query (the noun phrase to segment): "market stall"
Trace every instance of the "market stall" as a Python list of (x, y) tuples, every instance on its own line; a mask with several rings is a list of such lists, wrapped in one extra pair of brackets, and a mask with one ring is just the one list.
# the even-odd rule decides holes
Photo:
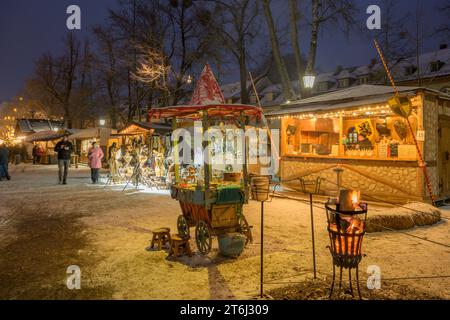
[(107, 157), (110, 170), (110, 178), (109, 182), (118, 183), (131, 182), (135, 185), (143, 184), (149, 187), (165, 188), (167, 184), (166, 182), (167, 166), (166, 158), (170, 149), (170, 135), (171, 129), (170, 125), (159, 123), (132, 122), (115, 134), (111, 135), (108, 142), (108, 148)]
[(343, 184), (363, 190), (367, 194), (382, 195), (405, 199), (427, 199), (427, 193), (423, 173), (420, 167), (419, 157), (412, 133), (417, 137), (419, 149), (425, 157), (434, 195), (450, 192), (442, 190), (442, 185), (448, 185), (450, 179), (448, 174), (439, 174), (441, 164), (446, 161), (442, 156), (446, 153), (439, 131), (446, 130), (444, 121), (450, 114), (450, 96), (432, 90), (413, 87), (399, 87), (399, 93), (413, 107), (408, 117), (411, 126), (410, 130), (408, 121), (393, 110), (389, 103), (394, 95), (393, 88), (381, 86), (364, 85), (301, 100), (281, 106), (281, 108), (266, 115), (271, 121), (272, 126), (280, 128), (281, 141), (280, 146), (281, 154), (280, 175), (284, 181), (296, 178), (304, 178), (311, 181), (316, 177), (324, 178), (321, 187), (322, 192), (336, 191), (336, 185), (324, 181), (336, 181), (336, 168), (344, 169)]
[(51, 130), (52, 131), (43, 131), (32, 134), (23, 139), (23, 143), (31, 143), (37, 145), (39, 145), (42, 150), (42, 153), (40, 157), (40, 164), (57, 164), (57, 154), (54, 150), (57, 142), (65, 135), (71, 133), (70, 131), (64, 130), (55, 131)]
[(88, 161), (88, 152), (91, 147), (93, 142), (97, 142), (106, 154), (107, 145), (109, 140), (110, 136), (115, 133), (115, 130), (108, 128), (102, 128), (98, 127), (96, 128), (90, 128), (74, 130), (73, 129), (74, 133), (68, 138), (73, 141), (75, 146), (75, 153), (79, 158), (79, 162), (86, 164)]
[[(169, 107), (151, 110), (150, 119), (172, 119), (174, 131), (172, 137), (174, 162), (172, 168), (175, 177), (171, 189), (172, 198), (179, 201), (182, 212), (177, 221), (178, 233), (183, 237), (189, 237), (191, 227), (195, 227), (195, 238), (198, 249), (203, 254), (208, 254), (212, 247), (212, 236), (219, 236), (222, 254), (232, 247), (238, 251), (229, 254), (239, 255), (245, 241), (251, 237), (251, 232), (243, 212), (243, 204), (247, 203), (249, 194), (248, 167), (248, 151), (245, 133), (248, 123), (261, 121), (263, 111), (258, 107), (247, 105), (225, 104), (222, 92), (207, 64), (201, 76), (189, 105)], [(234, 243), (227, 247), (227, 241)], [(245, 235), (239, 237), (237, 233)], [(244, 133), (240, 136), (237, 132)]]

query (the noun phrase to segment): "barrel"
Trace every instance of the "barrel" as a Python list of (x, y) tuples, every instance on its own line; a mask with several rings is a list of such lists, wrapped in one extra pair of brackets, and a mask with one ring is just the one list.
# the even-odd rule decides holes
[(256, 176), (251, 178), (251, 188), (252, 196), (253, 200), (260, 201), (267, 201), (269, 197), (269, 190), (270, 182), (269, 177), (265, 176)]

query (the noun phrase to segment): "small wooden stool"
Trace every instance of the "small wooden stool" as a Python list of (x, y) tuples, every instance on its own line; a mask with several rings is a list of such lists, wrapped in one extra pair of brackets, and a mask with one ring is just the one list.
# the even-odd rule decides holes
[(189, 241), (189, 237), (184, 238), (177, 234), (171, 236), (171, 247), (169, 255), (170, 256), (175, 255), (173, 256), (178, 257), (179, 255), (186, 254), (190, 257), (193, 255), (191, 250)]
[(162, 247), (167, 243), (171, 244), (171, 241), (170, 228), (162, 228), (153, 230), (152, 229), (153, 237), (151, 241), (151, 249), (153, 249), (156, 242), (158, 245), (158, 250), (162, 250)]

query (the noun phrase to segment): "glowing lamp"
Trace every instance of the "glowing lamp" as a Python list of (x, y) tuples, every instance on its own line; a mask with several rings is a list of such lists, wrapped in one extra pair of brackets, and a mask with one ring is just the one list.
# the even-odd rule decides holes
[(102, 119), (100, 119), (99, 122), (100, 126), (104, 126), (106, 124), (106, 120)]
[(307, 74), (303, 76), (303, 82), (304, 88), (308, 89), (312, 89), (314, 86), (316, 78), (316, 76), (311, 74)]

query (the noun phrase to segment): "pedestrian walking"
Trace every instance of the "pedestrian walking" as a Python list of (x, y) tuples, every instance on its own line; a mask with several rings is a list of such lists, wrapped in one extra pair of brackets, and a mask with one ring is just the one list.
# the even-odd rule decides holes
[(101, 169), (102, 165), (102, 160), (104, 156), (104, 154), (98, 143), (94, 142), (93, 142), (91, 147), (88, 152), (88, 164), (91, 169), (91, 176), (92, 182), (93, 184), (97, 184), (99, 180), (99, 170)]
[(70, 163), (71, 155), (74, 149), (72, 143), (68, 139), (69, 135), (65, 135), (62, 140), (57, 143), (55, 147), (55, 150), (58, 154), (59, 179), (59, 184), (67, 184), (68, 171)]
[(8, 180), (12, 179), (11, 178), (8, 171), (9, 153), (9, 151), (6, 145), (2, 144), (1, 146), (0, 144), (0, 179), (1, 181), (4, 177), (5, 178)]

